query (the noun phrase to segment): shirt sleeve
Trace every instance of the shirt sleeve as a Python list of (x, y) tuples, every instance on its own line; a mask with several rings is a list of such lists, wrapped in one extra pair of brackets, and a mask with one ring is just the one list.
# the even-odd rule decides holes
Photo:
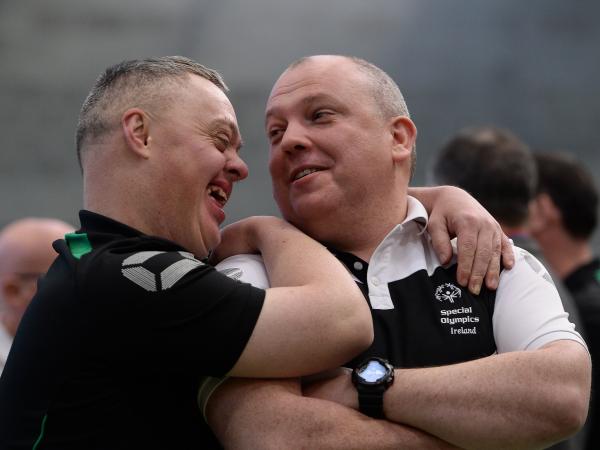
[[(94, 322), (105, 323), (107, 332), (105, 342), (107, 349), (111, 348), (110, 357), (120, 359), (121, 363), (138, 373), (150, 372), (162, 376), (197, 375), (222, 376), (231, 370), (244, 350), (257, 322), (263, 306), (265, 294), (264, 290), (228, 277), (186, 252), (178, 251), (143, 250), (138, 252), (105, 254), (91, 262), (86, 271), (88, 281), (81, 296), (97, 304)], [(105, 320), (99, 316), (107, 314)]]
[[(229, 257), (217, 264), (215, 267), (221, 273), (231, 278), (242, 282), (249, 283), (258, 288), (265, 289), (270, 287), (268, 275), (261, 256), (254, 254), (241, 254)], [(206, 421), (206, 408), (210, 398), (217, 389), (228, 377), (203, 377), (200, 383), (197, 399), (198, 405), (202, 413)]]
[(494, 335), (497, 347), (498, 353), (523, 350), (534, 350), (556, 340), (572, 340), (578, 342), (587, 349), (585, 342), (574, 326), (568, 319), (568, 315), (564, 310), (559, 294), (548, 272), (536, 258), (526, 251), (518, 247), (514, 247), (516, 259), (514, 267), (510, 270), (503, 270), (501, 274), (497, 292), (493, 318)]
[(266, 289), (270, 287), (270, 282), (268, 276), (262, 257), (255, 254), (240, 254), (227, 258), (219, 263), (215, 266), (218, 271), (232, 278), (252, 285), (262, 289)]

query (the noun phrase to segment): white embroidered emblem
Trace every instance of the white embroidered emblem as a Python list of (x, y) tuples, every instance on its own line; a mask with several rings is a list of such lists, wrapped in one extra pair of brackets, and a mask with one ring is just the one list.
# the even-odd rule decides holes
[(462, 292), (458, 287), (451, 283), (445, 283), (439, 286), (438, 286), (435, 292), (435, 297), (439, 302), (445, 301), (449, 301), (450, 303), (454, 303), (454, 301), (462, 296)]
[(243, 277), (243, 273), (242, 269), (235, 267), (233, 268), (226, 268), (218, 271), (221, 273), (227, 276), (232, 279), (240, 281), (239, 280)]
[(121, 273), (128, 279), (150, 292), (164, 291), (172, 287), (189, 272), (204, 264), (193, 257), (193, 254), (186, 252), (178, 252), (182, 258), (172, 263), (167, 267), (156, 273), (143, 266), (146, 261), (155, 256), (167, 252), (159, 251), (146, 251), (144, 252), (139, 252), (123, 260)]

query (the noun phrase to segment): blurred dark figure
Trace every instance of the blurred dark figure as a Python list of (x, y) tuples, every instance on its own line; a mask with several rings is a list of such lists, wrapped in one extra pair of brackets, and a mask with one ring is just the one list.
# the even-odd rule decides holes
[(45, 273), (57, 255), (52, 246), (53, 241), (61, 238), (67, 233), (73, 231), (74, 227), (59, 220), (42, 218), (25, 218), (12, 222), (0, 231), (0, 374), (1, 374), (18, 326), (25, 310), (36, 292), (38, 279)]
[[(530, 230), (533, 236), (538, 242), (547, 262), (554, 271), (562, 280), (573, 296), (581, 314), (586, 332), (588, 345), (594, 362), (600, 361), (598, 353), (600, 349), (600, 259), (594, 255), (590, 242), (598, 220), (598, 190), (590, 173), (569, 154), (557, 153), (535, 153), (538, 170), (538, 183), (537, 194), (531, 208)], [(593, 370), (591, 407), (588, 419), (589, 438), (586, 449), (600, 449), (599, 396), (600, 381), (598, 377), (598, 370)]]
[[(528, 231), (529, 211), (530, 205), (535, 197), (537, 185), (537, 171), (535, 159), (528, 146), (508, 130), (490, 126), (466, 128), (458, 132), (441, 150), (436, 157), (432, 170), (434, 184), (449, 184), (463, 188), (476, 198), (499, 222), (503, 230), (513, 241), (515, 245), (538, 259), (528, 258), (530, 264), (539, 266), (539, 272), (552, 265), (545, 262), (542, 252)], [(546, 272), (547, 279), (555, 284), (571, 321), (580, 333), (587, 337), (587, 331), (584, 326), (574, 300), (561, 281), (559, 276), (552, 277)], [(582, 432), (568, 440), (550, 448), (556, 449), (581, 449), (587, 432), (584, 428)]]

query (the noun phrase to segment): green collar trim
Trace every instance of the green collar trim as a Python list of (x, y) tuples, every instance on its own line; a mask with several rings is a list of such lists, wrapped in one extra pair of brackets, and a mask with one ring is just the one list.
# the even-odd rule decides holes
[(92, 247), (90, 243), (88, 238), (87, 233), (69, 233), (65, 235), (65, 239), (70, 250), (73, 256), (77, 259), (79, 259), (86, 254), (92, 251)]

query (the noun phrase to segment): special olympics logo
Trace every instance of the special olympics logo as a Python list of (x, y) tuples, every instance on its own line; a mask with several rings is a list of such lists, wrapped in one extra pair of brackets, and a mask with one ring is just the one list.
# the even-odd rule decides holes
[(444, 301), (448, 301), (453, 304), (455, 300), (461, 297), (462, 294), (460, 289), (451, 283), (446, 283), (437, 287), (435, 294), (435, 298), (440, 302)]

